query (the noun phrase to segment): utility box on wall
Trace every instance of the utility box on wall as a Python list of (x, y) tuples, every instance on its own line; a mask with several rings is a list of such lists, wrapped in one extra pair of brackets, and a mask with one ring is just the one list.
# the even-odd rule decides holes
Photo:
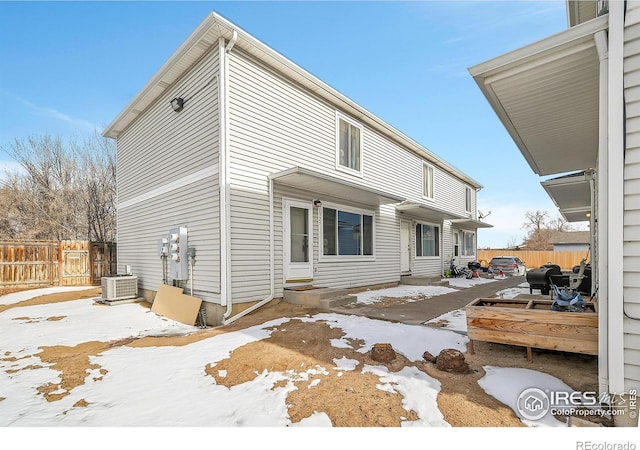
[(168, 247), (169, 277), (174, 280), (186, 280), (189, 278), (188, 269), (188, 257), (187, 253), (188, 247), (187, 227), (178, 227), (169, 231)]

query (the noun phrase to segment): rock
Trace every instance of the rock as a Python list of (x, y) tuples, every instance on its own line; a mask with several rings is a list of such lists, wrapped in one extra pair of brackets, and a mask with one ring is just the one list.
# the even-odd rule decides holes
[(426, 351), (423, 354), (423, 359), (428, 362), (432, 363), (436, 363), (436, 357), (431, 354), (430, 352)]
[(396, 354), (390, 343), (377, 343), (372, 346), (371, 355), (372, 359), (379, 362), (391, 362), (396, 358)]
[(469, 373), (470, 369), (464, 357), (464, 354), (458, 350), (454, 349), (443, 349), (436, 358), (436, 366), (439, 370), (457, 373)]

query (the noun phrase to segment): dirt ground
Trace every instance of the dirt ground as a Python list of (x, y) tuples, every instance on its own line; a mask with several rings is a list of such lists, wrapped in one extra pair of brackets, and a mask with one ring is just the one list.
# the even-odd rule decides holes
[[(298, 389), (290, 393), (287, 402), (291, 419), (294, 423), (311, 415), (314, 411), (326, 413), (335, 427), (398, 427), (402, 420), (416, 420), (416, 412), (404, 410), (401, 395), (380, 390), (377, 386), (380, 382), (377, 376), (357, 370), (345, 371), (329, 370), (336, 365), (332, 360), (344, 357), (359, 361), (358, 370), (364, 365), (378, 365), (383, 364), (373, 360), (369, 351), (363, 354), (351, 349), (332, 347), (330, 340), (340, 338), (343, 332), (320, 322), (304, 322), (295, 319), (274, 328), (270, 338), (248, 344), (237, 349), (226, 359), (204, 369), (207, 375), (214, 377), (219, 385), (233, 386), (250, 380), (263, 371), (293, 371), (320, 366), (329, 369), (297, 384)], [(541, 371), (557, 377), (577, 391), (597, 391), (597, 358), (593, 356), (534, 350), (533, 362), (528, 362), (525, 348), (478, 342), (474, 354), (464, 354), (472, 372), (465, 374), (455, 374), (438, 370), (434, 364), (423, 361), (413, 363), (400, 355), (386, 365), (393, 373), (407, 366), (415, 366), (441, 382), (441, 391), (438, 397), (438, 405), (446, 421), (455, 427), (520, 427), (524, 426), (510, 408), (485, 393), (477, 382), (485, 374), (482, 366), (519, 367)], [(200, 330), (186, 336), (134, 338), (109, 342), (88, 342), (72, 347), (58, 346), (41, 348), (40, 359), (62, 373), (60, 385), (44, 385), (38, 390), (50, 401), (58, 400), (83, 383), (88, 369), (98, 369), (103, 376), (107, 371), (89, 364), (89, 357), (119, 346), (145, 347), (150, 346), (181, 346), (216, 335), (260, 324), (279, 317), (299, 317), (319, 311), (281, 302), (262, 308), (224, 327)], [(9, 308), (101, 296), (100, 288), (90, 290), (48, 295), (11, 305), (0, 305), (0, 312)], [(306, 389), (317, 378), (323, 381), (313, 389)], [(141, 308), (151, 308), (149, 303), (139, 303)], [(218, 375), (223, 369), (227, 373), (223, 379)], [(355, 349), (363, 342), (351, 342)], [(96, 304), (96, 307), (113, 307)], [(49, 320), (60, 320), (59, 316)]]

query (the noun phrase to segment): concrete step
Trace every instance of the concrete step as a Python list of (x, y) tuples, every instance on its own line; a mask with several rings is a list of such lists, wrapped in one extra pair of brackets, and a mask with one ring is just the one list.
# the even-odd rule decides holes
[(442, 277), (416, 276), (411, 275), (401, 276), (400, 284), (405, 285), (412, 285), (425, 286), (429, 285), (438, 286), (444, 286), (448, 285), (448, 281), (442, 281)]
[(322, 299), (319, 302), (319, 308), (328, 309), (353, 303), (357, 301), (357, 296), (348, 294), (340, 296)]
[(314, 288), (310, 289), (302, 290), (284, 289), (283, 300), (288, 303), (312, 307), (320, 307), (321, 302), (325, 302), (329, 300), (342, 298), (348, 295), (348, 291), (346, 289), (336, 288)]

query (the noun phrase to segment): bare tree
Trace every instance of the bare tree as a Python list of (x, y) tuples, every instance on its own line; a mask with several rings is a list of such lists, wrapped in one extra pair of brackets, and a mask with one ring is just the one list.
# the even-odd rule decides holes
[(517, 241), (517, 237), (515, 236), (511, 236), (513, 237), (510, 237), (507, 243), (507, 249), (513, 249), (517, 247), (518, 246)]
[(525, 221), (522, 228), (526, 229), (528, 233), (525, 243), (528, 248), (534, 250), (548, 250), (552, 249), (551, 240), (555, 233), (563, 231), (572, 231), (571, 225), (561, 217), (550, 219), (547, 211), (535, 210), (537, 211), (528, 211), (525, 215)]
[(537, 211), (527, 211), (525, 215), (525, 221), (522, 228), (526, 229), (529, 233), (536, 232), (544, 228), (546, 228), (546, 224), (548, 219), (549, 213), (546, 211), (535, 210)]
[(74, 139), (66, 143), (59, 138), (46, 135), (25, 140), (16, 140), (10, 148), (3, 150), (19, 163), (24, 171), (9, 174), (3, 184), (2, 206), (6, 208), (6, 217), (0, 224), (0, 237), (9, 238), (44, 239), (85, 239), (107, 241), (115, 238), (115, 169), (115, 145), (98, 135), (91, 136), (79, 145)]

